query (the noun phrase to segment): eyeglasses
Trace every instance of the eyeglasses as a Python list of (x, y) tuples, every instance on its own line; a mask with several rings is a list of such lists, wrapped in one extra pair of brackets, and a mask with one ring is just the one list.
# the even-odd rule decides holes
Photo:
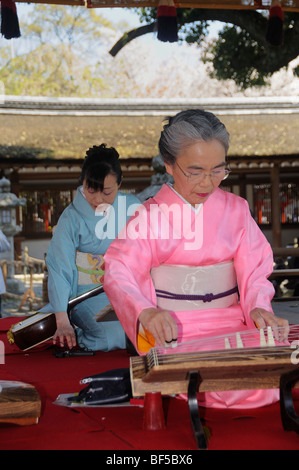
[(200, 170), (198, 171), (186, 173), (180, 166), (176, 160), (176, 163), (178, 167), (187, 179), (190, 184), (194, 184), (201, 183), (204, 179), (204, 178), (209, 176), (213, 182), (218, 182), (226, 179), (229, 175), (231, 170), (230, 170), (229, 166), (227, 167), (223, 167), (217, 168), (213, 170), (209, 173), (206, 173)]

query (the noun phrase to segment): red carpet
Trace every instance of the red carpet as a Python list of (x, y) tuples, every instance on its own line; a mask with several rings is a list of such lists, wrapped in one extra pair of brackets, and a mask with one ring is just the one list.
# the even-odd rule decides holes
[[(0, 450), (75, 450), (138, 451), (142, 450), (196, 451), (196, 445), (192, 433), (187, 403), (173, 397), (164, 399), (166, 418), (166, 431), (142, 431), (143, 408), (139, 406), (98, 407), (70, 408), (59, 406), (53, 403), (60, 394), (78, 392), (85, 386), (78, 382), (84, 377), (117, 368), (129, 367), (129, 354), (125, 351), (116, 351), (109, 353), (98, 352), (95, 356), (83, 357), (55, 358), (52, 347), (42, 348), (38, 351), (22, 352), (7, 343), (6, 334), (12, 323), (16, 323), (19, 319), (4, 318), (0, 320), (0, 339), (5, 344), (5, 364), (0, 364), (0, 380), (15, 380), (31, 384), (38, 390), (42, 404), (42, 412), (38, 424), (30, 426), (21, 426), (0, 424)], [(205, 426), (210, 430), (209, 450), (299, 450), (299, 435), (292, 431), (284, 431), (281, 423), (279, 403), (265, 408), (249, 411), (199, 410), (205, 421)]]

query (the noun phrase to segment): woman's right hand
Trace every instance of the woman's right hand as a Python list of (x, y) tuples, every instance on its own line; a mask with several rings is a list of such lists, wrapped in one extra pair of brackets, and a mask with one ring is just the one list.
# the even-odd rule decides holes
[(55, 314), (56, 319), (57, 329), (54, 335), (53, 340), (53, 344), (57, 344), (58, 340), (58, 345), (62, 347), (66, 344), (68, 345), (69, 349), (71, 349), (76, 346), (77, 342), (76, 341), (76, 337), (74, 329), (71, 325), (68, 317), (67, 312), (62, 311)]
[(165, 344), (173, 342), (174, 345), (176, 343), (178, 334), (177, 325), (175, 321), (168, 310), (165, 310), (157, 308), (147, 308), (142, 311), (139, 316), (139, 320), (143, 327), (152, 334), (156, 341), (159, 345), (165, 347)]

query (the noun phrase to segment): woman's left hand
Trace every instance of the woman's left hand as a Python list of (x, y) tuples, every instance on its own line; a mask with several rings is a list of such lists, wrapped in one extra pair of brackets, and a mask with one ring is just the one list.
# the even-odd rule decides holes
[(289, 329), (289, 324), (287, 320), (277, 316), (272, 313), (265, 310), (261, 308), (255, 308), (250, 312), (250, 316), (257, 328), (262, 329), (266, 328), (268, 325), (272, 328), (276, 341), (284, 341), (288, 339)]

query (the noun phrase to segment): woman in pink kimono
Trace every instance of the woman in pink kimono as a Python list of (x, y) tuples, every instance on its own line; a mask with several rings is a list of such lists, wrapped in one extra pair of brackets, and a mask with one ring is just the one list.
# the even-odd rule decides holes
[[(153, 345), (173, 345), (184, 343), (193, 347), (201, 347), (194, 340), (271, 326), (275, 334), (282, 331), (285, 338), (288, 331), (288, 322), (274, 315), (271, 306), (274, 289), (268, 279), (273, 267), (273, 257), (270, 245), (251, 216), (247, 202), (238, 196), (219, 189), (220, 182), (229, 175), (226, 159), (229, 143), (229, 135), (224, 125), (211, 113), (196, 109), (183, 111), (168, 120), (161, 134), (159, 147), (167, 172), (173, 176), (174, 185), (166, 185), (152, 198), (142, 204), (106, 253), (104, 288), (128, 336), (140, 354), (144, 354)], [(199, 404), (209, 407), (227, 407), (242, 408), (262, 406), (277, 401), (278, 390), (244, 390), (246, 391), (198, 394)]]

